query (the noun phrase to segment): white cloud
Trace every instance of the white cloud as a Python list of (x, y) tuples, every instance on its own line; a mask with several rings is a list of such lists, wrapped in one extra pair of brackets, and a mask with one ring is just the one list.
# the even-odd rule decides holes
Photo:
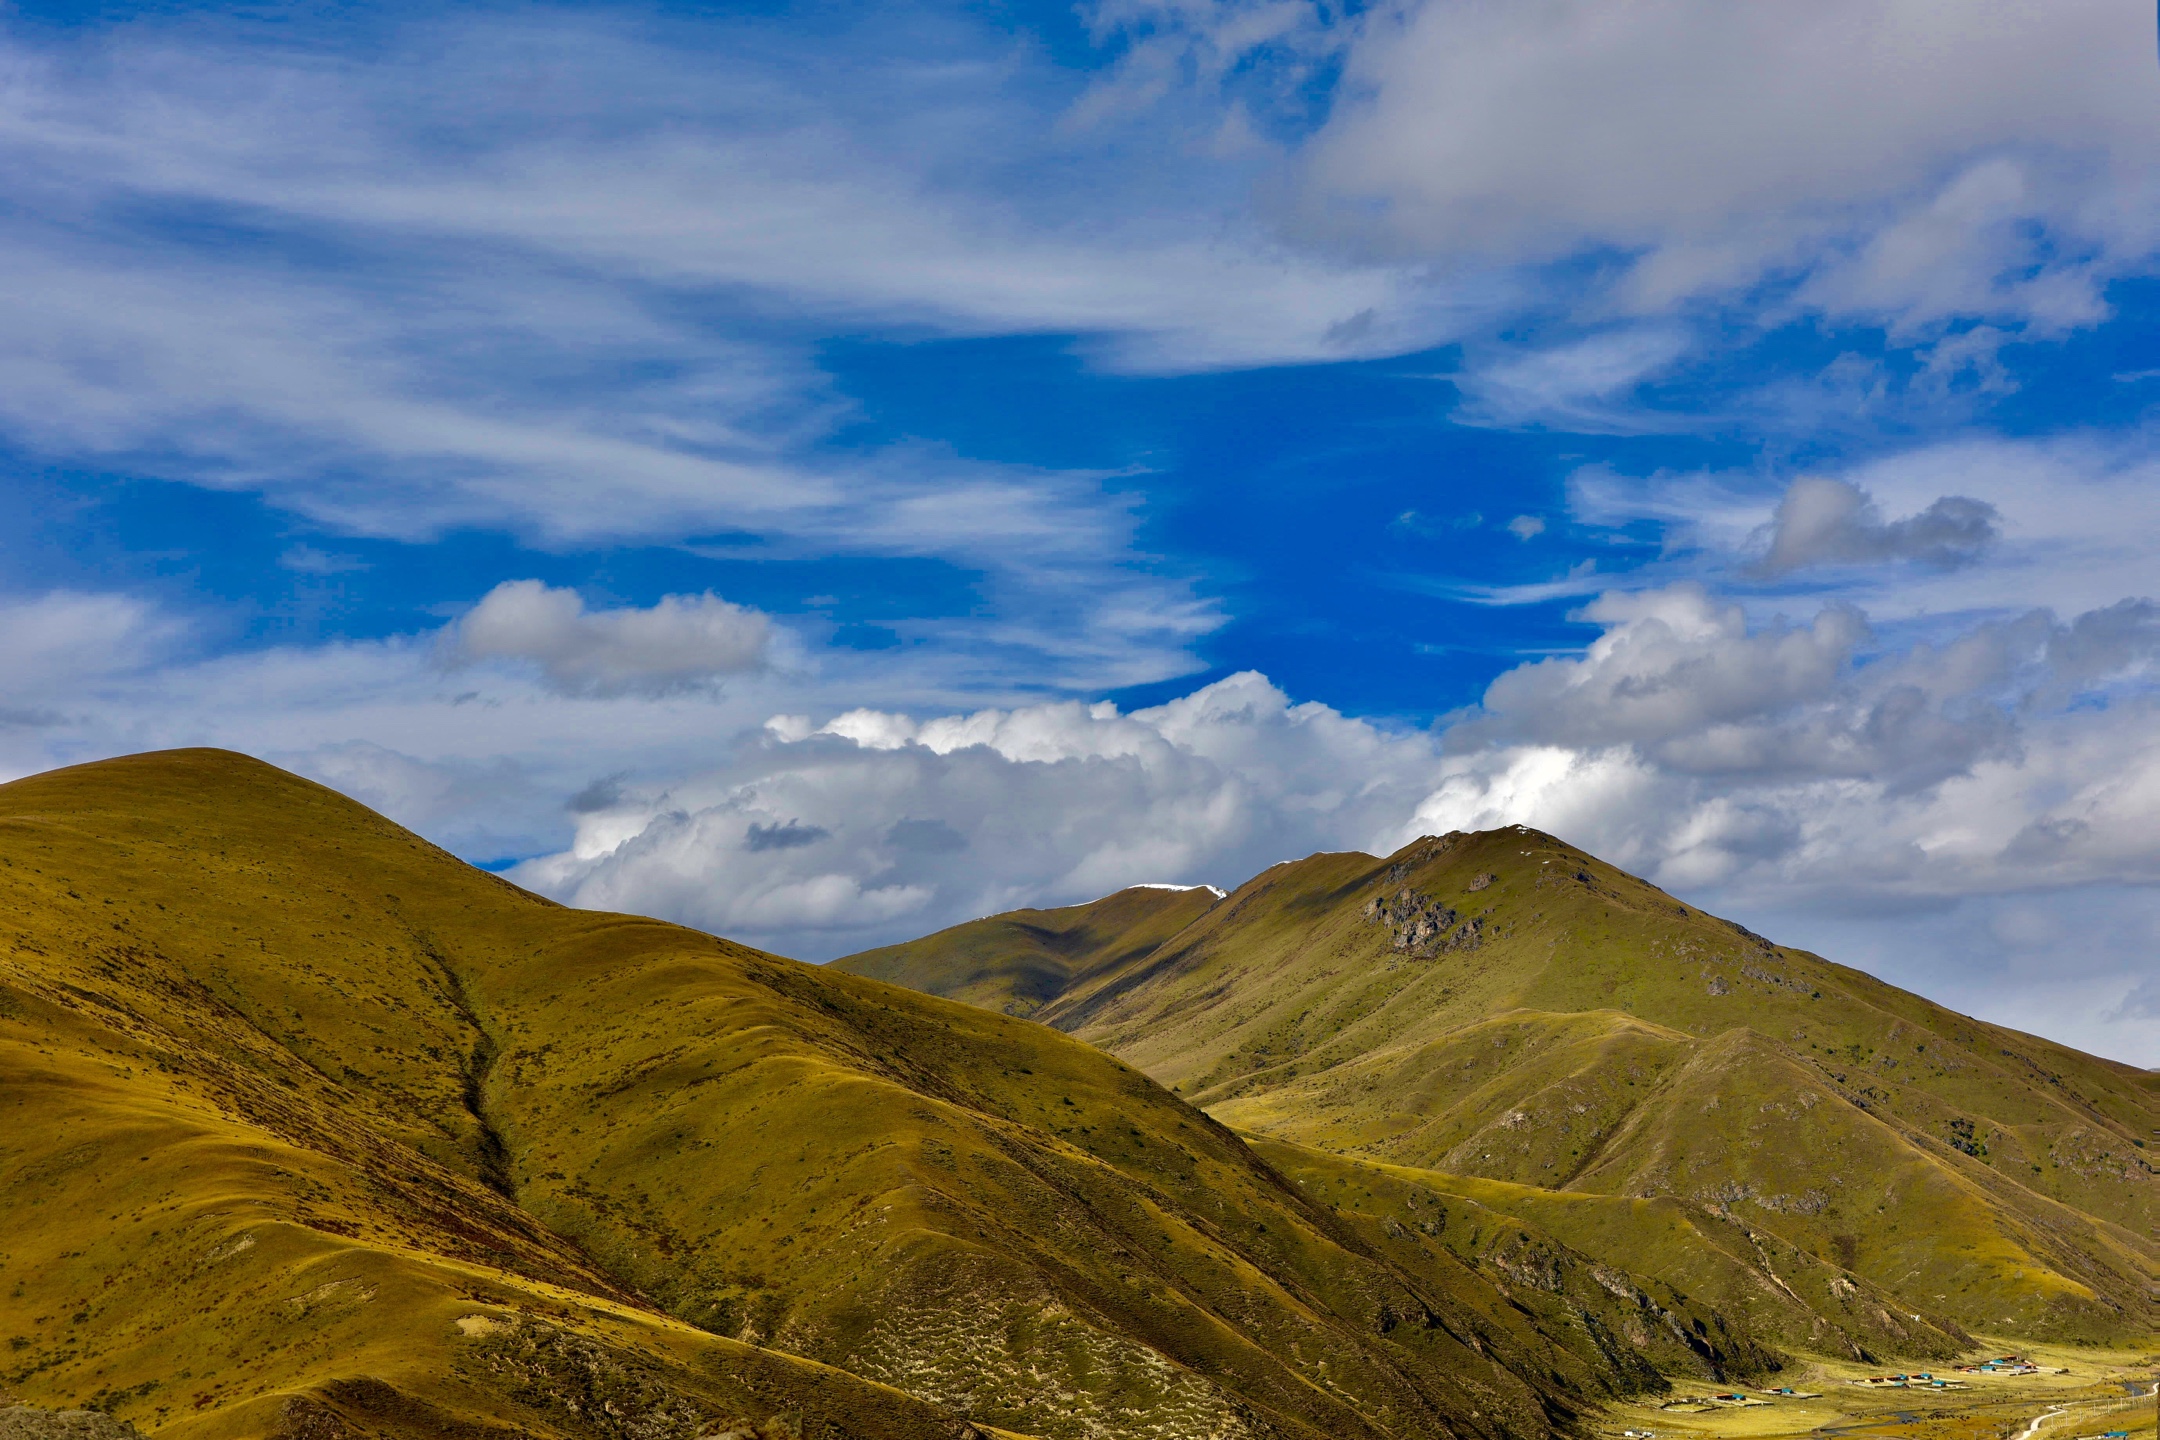
[[(738, 531), (883, 553), (995, 556), (1001, 526), (1127, 532), (1090, 486), (905, 446), (837, 459), (815, 451), (845, 408), (815, 366), (810, 337), (836, 328), (941, 335), (1076, 334), (1098, 364), (1156, 372), (1379, 356), (1486, 334), (1574, 283), (1520, 267), (1526, 254), (1631, 253), (1638, 309), (1783, 268), (1804, 278), (1795, 304), (1922, 330), (1958, 316), (2059, 330), (2101, 314), (2100, 288), (2160, 235), (2137, 175), (2151, 170), (2141, 23), (2110, 0), (1991, 6), (1984, 21), (1945, 0), (1861, 0), (1738, 9), (1709, 0), (1547, 0), (1524, 6), (1445, 0), (1376, 11), (1360, 30), (1291, 0), (1095, 6), (1098, 38), (1125, 37), (1143, 91), (1269, 84), (1282, 105), (1309, 105), (1321, 63), (1348, 45), (1350, 76), (1304, 158), (1317, 199), (1375, 196), (1398, 253), (1378, 259), (1363, 220), (1270, 227), (1270, 157), (1229, 164), (1149, 130), (1151, 167), (1126, 164), (1135, 132), (1055, 123), (1072, 79), (956, 28), (845, 36), (803, 55), (692, 30), (555, 16), (463, 20), (382, 32), (364, 59), (325, 57), (238, 27), (122, 25), (70, 43), (7, 36), (0, 150), (13, 182), (0, 257), (12, 277), (0, 328), (0, 423), (22, 444), (247, 489), (343, 529), (415, 538), (460, 525), (503, 525), (552, 543)], [(1472, 349), (1464, 414), (1483, 423), (1643, 429), (1633, 392), (1699, 343), (1686, 328), (1622, 323), (1533, 349)], [(1991, 374), (1981, 328), (1928, 337), (1937, 370)], [(177, 208), (228, 220), (246, 244), (197, 245), (187, 231), (136, 222)]]
[(1738, 610), (1687, 586), (1604, 599), (1589, 612), (1607, 631), (1583, 658), (1528, 664), (1495, 680), (1481, 710), (1450, 731), (1451, 770), (1411, 826), (1486, 824), (1500, 816), (1548, 827), (1667, 883), (1714, 888), (1744, 904), (1911, 904), (2061, 887), (2160, 883), (2160, 848), (2138, 818), (2160, 802), (2160, 744), (2151, 737), (2160, 625), (2152, 602), (2128, 601), (2063, 623), (2044, 612), (1974, 625), (1941, 641), (1865, 655), (1865, 622), (1854, 612), (1827, 607), (1811, 625), (1747, 628)]
[[(1258, 676), (1241, 674), (1164, 706), (1124, 714), (1106, 704), (1063, 703), (915, 719), (887, 712), (849, 711), (808, 737), (786, 722), (739, 746), (725, 767), (629, 796), (610, 809), (578, 816), (578, 837), (563, 853), (522, 866), (515, 877), (579, 904), (670, 914), (739, 937), (822, 957), (1019, 905), (1082, 901), (1130, 884), (1234, 882), (1291, 852), (1362, 845), (1413, 807), (1438, 755), (1430, 736), (1391, 734), (1318, 705), (1296, 705)], [(757, 839), (783, 833), (807, 838), (784, 846)]]
[(774, 629), (768, 616), (711, 595), (666, 596), (652, 606), (589, 611), (575, 590), (552, 588), (535, 579), (500, 583), (444, 633), (444, 660), (456, 666), (503, 659), (534, 664), (553, 687), (567, 694), (616, 695), (635, 692), (661, 694), (699, 687), (719, 678), (749, 671), (766, 663)]
[(2152, 200), (2151, 17), (2111, 0), (2025, 0), (1976, 8), (1953, 0), (1825, 0), (1805, 5), (1738, 5), (1712, 0), (1427, 1), (1376, 10), (1350, 52), (1344, 102), (1306, 153), (1310, 225), (1359, 232), (1403, 255), (1626, 253), (1637, 258), (1615, 292), (1621, 303), (1654, 310), (1690, 297), (1745, 289), (1771, 270), (1809, 275), (1803, 305), (1910, 326), (1958, 315), (2003, 317), (2049, 329), (2089, 323), (2101, 313), (2100, 278), (2147, 255), (2160, 231)]
[[(1577, 470), (1568, 484), (1570, 517), (1579, 524), (1616, 530), (1647, 521), (1662, 533), (1666, 554), (1631, 577), (1632, 584), (1657, 585), (1684, 575), (1725, 590), (1757, 610), (1788, 602), (1791, 590), (1859, 605), (1878, 624), (1938, 626), (1948, 618), (2014, 614), (2041, 607), (2069, 614), (2101, 609), (2153, 588), (2148, 537), (2160, 530), (2160, 468), (2140, 438), (2073, 433), (2041, 439), (1959, 438), (1890, 452), (1789, 482), (1752, 472), (1665, 471), (1630, 477), (1602, 464)], [(1761, 580), (1778, 580), (1765, 599)]]
[(1066, 128), (1086, 130), (1178, 110), (1182, 99), (1197, 116), (1178, 116), (1189, 126), (1212, 123), (1211, 147), (1219, 153), (1268, 148), (1269, 142), (1254, 131), (1253, 112), (1301, 111), (1310, 104), (1320, 69), (1338, 58), (1345, 39), (1325, 6), (1312, 0), (1090, 0), (1078, 8), (1096, 44), (1117, 53), (1113, 64), (1093, 78), (1063, 118)]
[(2119, 1002), (2108, 1018), (2112, 1019), (2133, 1020), (2137, 1019), (2160, 1020), (2160, 977), (2148, 977), (2135, 985)]
[(1690, 348), (1690, 337), (1679, 328), (1660, 326), (1614, 330), (1555, 345), (1512, 352), (1477, 353), (1457, 382), (1466, 401), (1456, 416), (1465, 423), (1498, 426), (1542, 425), (1582, 433), (1633, 433), (1670, 423), (1634, 404), (1638, 388), (1678, 362)]
[(80, 719), (80, 712), (109, 682), (140, 673), (158, 661), (171, 659), (189, 635), (189, 626), (140, 599), (120, 594), (55, 591), (39, 596), (0, 599), (0, 753), (39, 753)]
[[(1858, 613), (1830, 606), (1805, 623), (1749, 628), (1737, 608), (1686, 586), (1602, 599), (1589, 611), (1606, 633), (1581, 659), (1544, 661), (1509, 672), (1445, 736), (1379, 727), (1290, 699), (1256, 675), (1239, 675), (1152, 710), (1069, 703), (913, 717), (885, 710), (848, 711), (815, 728), (791, 715), (748, 735), (719, 766), (619, 791), (576, 817), (577, 839), (515, 875), (572, 903), (664, 914), (785, 951), (820, 958), (1016, 906), (1075, 902), (1137, 882), (1233, 884), (1286, 856), (1351, 847), (1381, 854), (1421, 833), (1525, 823), (1548, 829), (1700, 902), (1797, 937), (1851, 946), (1862, 929), (1838, 918), (1924, 909), (1962, 915), (2018, 897), (2027, 919), (1954, 956), (1923, 948), (1902, 971), (1894, 955), (1868, 954), (1886, 975), (2016, 1024), (2018, 999), (2045, 984), (2018, 957), (2034, 923), (2063, 926), (2096, 887), (2160, 909), (2160, 846), (2143, 820), (2160, 804), (2160, 750), (2148, 688), (2160, 648), (2160, 611), (2134, 601), (2062, 622), (2043, 614), (1977, 624), (1942, 641), (1879, 652)], [(2052, 1033), (2118, 1054), (2145, 1054), (2135, 1026), (2087, 1013), (2051, 1018)], [(2128, 943), (2088, 960), (2080, 994), (2121, 1001), (2148, 953)], [(1986, 1005), (1955, 988), (1986, 977)]]
[(1772, 519), (1767, 551), (1757, 566), (1761, 573), (1774, 576), (1811, 566), (1907, 560), (1948, 568), (1968, 563), (1999, 537), (1999, 512), (1987, 502), (1960, 496), (1940, 496), (1919, 513), (1891, 523), (1883, 520), (1872, 498), (1851, 482), (1826, 478), (1801, 478), (1789, 486)]
[[(1454, 334), (1469, 297), (1429, 285), (1415, 269), (1340, 261), (1285, 249), (1250, 219), (1226, 222), (1252, 172), (1170, 152), (1145, 175), (1120, 164), (1112, 137), (1097, 149), (1058, 135), (1044, 101), (1064, 77), (1025, 68), (990, 34), (893, 22), (889, 33), (828, 35), (793, 55), (728, 26), (646, 27), (559, 15), (410, 25), (382, 37), (370, 60), (330, 62), (284, 43), (251, 46), (247, 30), (126, 28), (75, 51), (13, 43), (4, 141), (29, 215), (78, 221), (124, 196), (242, 209), (259, 225), (340, 234), (366, 263), (395, 247), (476, 274), (478, 309), (514, 310), (513, 324), (595, 326), (615, 340), (694, 344), (696, 326), (661, 320), (649, 296), (708, 299), (728, 286), (763, 292), (827, 325), (925, 326), (946, 334), (1073, 333), (1102, 337), (1112, 364), (1173, 370), (1390, 353)], [(1091, 202), (1079, 212), (1035, 177), (1050, 166), (1085, 186)], [(125, 275), (125, 258), (93, 248), (78, 258), (93, 271)], [(346, 297), (311, 293), (324, 277), (303, 271), (285, 305)], [(17, 233), (62, 262), (70, 248), (28, 226)], [(444, 287), (460, 330), (482, 317), (454, 301), (474, 286)], [(555, 78), (543, 91), (514, 82), (540, 68)], [(397, 286), (424, 282), (428, 267), (405, 265)], [(267, 276), (230, 275), (265, 293)]]
[[(2102, 237), (2085, 237), (2068, 262), (2049, 257), (2032, 232), (2036, 221), (2075, 225), (2074, 196), (2060, 180), (2050, 189), (2038, 163), (1995, 156), (1977, 162), (1815, 271), (1801, 293), (1801, 303), (1836, 314), (1883, 317), (1903, 332), (1960, 316), (2011, 316), (2046, 334), (2092, 324), (2109, 314), (2101, 292), (2108, 272), (2091, 253)], [(2133, 245), (2151, 245), (2148, 231), (2121, 238)], [(2092, 134), (2086, 143), (2117, 138)]]
[[(1798, 304), (1923, 328), (1956, 315), (2061, 329), (2096, 317), (2099, 289), (2154, 232), (2123, 167), (2149, 142), (2142, 87), (2112, 2), (1996, 7), (1982, 24), (1933, 0), (1859, 0), (1739, 11), (1705, 0), (1499, 5), (1441, 0), (1332, 28), (1320, 6), (1270, 3), (1099, 6), (1091, 19), (1204, 89), (1267, 73), (1285, 97), (1309, 94), (1318, 61), (1350, 43), (1351, 81), (1308, 157), (1320, 188), (1377, 189), (1410, 248), (1379, 260), (1365, 237), (1273, 230), (1252, 189), (1269, 170), (1159, 143), (1145, 172), (1123, 161), (1134, 136), (1053, 123), (1069, 80), (968, 32), (860, 37), (799, 56), (683, 30), (570, 18), (473, 19), (384, 32), (363, 60), (253, 43), (245, 28), (118, 26), (68, 44), (7, 37), (0, 151), (14, 182), (0, 252), (13, 283), (0, 310), (0, 428), (37, 451), (261, 493), (321, 523), (360, 533), (423, 539), (459, 525), (507, 528), (550, 545), (748, 532), (785, 547), (939, 556), (999, 572), (1019, 590), (1046, 549), (1102, 578), (1131, 544), (1130, 518), (1092, 476), (1039, 475), (915, 445), (821, 454), (847, 407), (815, 365), (812, 337), (837, 328), (934, 335), (1076, 334), (1097, 364), (1160, 371), (1380, 356), (1487, 333), (1573, 283), (1517, 265), (1534, 235), (1566, 252), (1643, 249), (1634, 289), (1701, 290), (1653, 269), (1753, 276), (1773, 259), (1806, 272)], [(1471, 346), (1464, 418), (1624, 432), (1649, 427), (1636, 394), (1699, 344), (1688, 328), (1645, 321), (1530, 348)], [(1929, 335), (1931, 375), (2000, 386), (2000, 329)], [(175, 209), (223, 218), (247, 243), (198, 245), (187, 230), (137, 223)], [(1090, 596), (1100, 610), (1177, 602), (1135, 584)], [(1456, 246), (1495, 224), (1507, 254), (1466, 267)], [(1106, 656), (1124, 635), (1064, 635)], [(893, 54), (936, 54), (933, 67), (886, 63)]]
[[(1607, 595), (1585, 609), (1582, 616), (1607, 628), (1584, 657), (1543, 659), (1508, 672), (1494, 681), (1484, 697), (1483, 714), (1456, 727), (1455, 744), (1538, 743), (1593, 749), (1625, 744), (1653, 751), (1666, 763), (1687, 768), (1755, 770), (1771, 762), (1765, 750), (1784, 748), (1759, 729), (1759, 722), (1829, 698), (1838, 690), (1868, 634), (1863, 618), (1849, 609), (1826, 608), (1807, 627), (1781, 626), (1750, 634), (1741, 607), (1716, 602), (1697, 585), (1683, 584), (1666, 590)], [(1836, 726), (1840, 739), (1850, 736), (1855, 720)]]

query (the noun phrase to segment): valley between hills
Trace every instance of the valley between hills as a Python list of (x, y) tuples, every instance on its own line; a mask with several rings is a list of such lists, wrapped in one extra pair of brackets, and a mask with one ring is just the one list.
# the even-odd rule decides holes
[[(2057, 1402), (2101, 1406), (2152, 1347), (2160, 1077), (1984, 1023), (1738, 929), (1535, 831), (1429, 837), (1388, 858), (1327, 854), (1273, 868), (1228, 895), (1144, 887), (1064, 910), (1018, 912), (816, 967), (652, 920), (565, 909), (470, 867), (335, 792), (241, 756), (196, 749), (99, 762), (0, 785), (0, 1408), (0, 1434), (30, 1436), (59, 1410), (173, 1437), (605, 1437), (610, 1440), (944, 1437), (1533, 1440), (1617, 1432), (1618, 1418), (1655, 1415), (1659, 1434), (1920, 1433), (1860, 1386), (1836, 1390), (1826, 1410), (1689, 1410), (1690, 1398), (1944, 1364), (2004, 1344), (2069, 1358)], [(1931, 1394), (1946, 1440), (2011, 1435), (2029, 1393), (1998, 1388), (1964, 1406)]]

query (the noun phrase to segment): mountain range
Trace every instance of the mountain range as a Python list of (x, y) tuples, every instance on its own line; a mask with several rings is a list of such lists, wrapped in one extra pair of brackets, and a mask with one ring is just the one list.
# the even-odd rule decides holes
[(1127, 1060), (1250, 1139), (1281, 1167), (1356, 1161), (1439, 1195), (1506, 1214), (1599, 1260), (1665, 1275), (1770, 1343), (1846, 1353), (1950, 1354), (1976, 1332), (2087, 1342), (2149, 1333), (2154, 1327), (2154, 1141), (2160, 1134), (2160, 1076), (1983, 1022), (1709, 915), (1546, 834), (1517, 828), (1422, 838), (1389, 857), (1329, 853), (1273, 867), (1230, 894), (1134, 888), (1085, 906), (1002, 915), (834, 962), (836, 968), (1033, 1017)]
[(0, 785), (0, 1407), (0, 1417), (88, 1407), (162, 1437), (403, 1437), (1218, 1437), (1551, 1437), (1580, 1433), (1599, 1404), (1683, 1377), (1767, 1376), (1797, 1352), (1946, 1355), (1977, 1332), (2108, 1338), (2148, 1328), (2154, 1076), (1962, 1018), (1853, 972), (1768, 945), (1530, 831), (1437, 838), (1388, 859), (1326, 855), (1270, 870), (1230, 895), (1144, 888), (1064, 911), (1022, 912), (821, 968), (650, 919), (565, 909), (471, 867), (337, 793), (240, 755), (193, 749), (103, 761)]

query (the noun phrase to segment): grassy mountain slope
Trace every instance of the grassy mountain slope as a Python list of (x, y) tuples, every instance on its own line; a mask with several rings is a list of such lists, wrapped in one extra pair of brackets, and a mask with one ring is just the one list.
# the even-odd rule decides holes
[(1182, 890), (1137, 885), (1088, 904), (1045, 910), (1023, 910), (960, 925), (913, 942), (858, 953), (851, 957), (846, 971), (1010, 1014), (1027, 1015), (1098, 970), (1119, 967), (1152, 952), (1211, 908), (1219, 896), (1205, 888)]
[[(1390, 858), (1329, 854), (1270, 868), (1148, 954), (1074, 968), (1077, 981), (1042, 1004), (1036, 1017), (1107, 1048), (1240, 1129), (1363, 1160), (1509, 1184), (1475, 1198), (1556, 1231), (1606, 1261), (1635, 1265), (1645, 1238), (1629, 1226), (1559, 1224), (1574, 1196), (1673, 1201), (1747, 1236), (1756, 1283), (1790, 1287), (1841, 1346), (1935, 1355), (1955, 1346), (1962, 1327), (2067, 1339), (2148, 1333), (2156, 1208), (2146, 1140), (2160, 1123), (2160, 1077), (1971, 1019), (1847, 968), (1769, 943), (1536, 831), (1518, 829), (1423, 839)], [(1792, 1315), (1767, 1332), (1793, 1341)]]
[(0, 1358), (0, 1380), (37, 1406), (97, 1405), (154, 1431), (188, 1437), (547, 1436), (674, 1440), (717, 1428), (800, 1425), (809, 1436), (962, 1437), (984, 1427), (1055, 1437), (1542, 1437), (1569, 1427), (1583, 1400), (1659, 1383), (1642, 1352), (1613, 1340), (1633, 1314), (1707, 1341), (1674, 1351), (1707, 1367), (1772, 1364), (1687, 1297), (1522, 1304), (1448, 1248), (1406, 1247), (1284, 1177), (1223, 1127), (1108, 1055), (1037, 1025), (643, 920), (564, 910), (469, 868), (335, 793), (236, 755), (190, 750), (98, 763), (0, 786)]
[[(1635, 1199), (1557, 1191), (1365, 1161), (1264, 1138), (1255, 1146), (1269, 1162), (1312, 1192), (1348, 1209), (1395, 1240), (1438, 1246), (1496, 1275), (1511, 1294), (1538, 1291), (1594, 1301), (1605, 1295), (1633, 1303), (1636, 1315), (1621, 1319), (1629, 1344), (1647, 1350), (1663, 1347), (1659, 1362), (1677, 1374), (1668, 1342), (1700, 1343), (1656, 1312), (1685, 1305), (1716, 1317), (1719, 1345), (1732, 1348), (1765, 1342), (1818, 1353), (1867, 1353), (1859, 1339), (1883, 1349), (1910, 1344), (1914, 1328), (1894, 1315), (1895, 1298), (1793, 1248), (1698, 1207), (1667, 1198)], [(1962, 1348), (1962, 1336), (1927, 1336), (1946, 1351)], [(1596, 1257), (1626, 1256), (1632, 1269)]]

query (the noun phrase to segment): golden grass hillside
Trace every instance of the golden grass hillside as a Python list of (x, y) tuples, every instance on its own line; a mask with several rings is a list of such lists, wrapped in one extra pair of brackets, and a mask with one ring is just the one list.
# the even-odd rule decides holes
[[(1389, 858), (1328, 854), (1270, 868), (1147, 954), (1098, 965), (1073, 961), (1074, 981), (1035, 1015), (1127, 1059), (1240, 1131), (1426, 1176), (1418, 1183), (1506, 1212), (1603, 1261), (1690, 1279), (1693, 1293), (1777, 1342), (1834, 1351), (1941, 1356), (1960, 1347), (1965, 1331), (2095, 1341), (2150, 1333), (2157, 1210), (2151, 1145), (2160, 1121), (2160, 1077), (1971, 1019), (1840, 965), (1769, 943), (1541, 833), (1521, 828), (1423, 839)], [(914, 974), (935, 976), (934, 957), (917, 950)]]
[(1758, 1370), (1776, 1361), (1683, 1294), (1625, 1284), (1510, 1289), (1448, 1247), (1399, 1246), (1355, 1210), (1284, 1177), (1230, 1132), (1127, 1065), (1045, 1027), (647, 921), (562, 909), (472, 869), (332, 791), (222, 751), (176, 751), (76, 767), (0, 786), (0, 1385), (47, 1410), (88, 1405), (173, 1437), (544, 1436), (679, 1440), (699, 1435), (1173, 1437), (1545, 1437), (1567, 1431), (1597, 1398), (1659, 1387), (1658, 1363)]

